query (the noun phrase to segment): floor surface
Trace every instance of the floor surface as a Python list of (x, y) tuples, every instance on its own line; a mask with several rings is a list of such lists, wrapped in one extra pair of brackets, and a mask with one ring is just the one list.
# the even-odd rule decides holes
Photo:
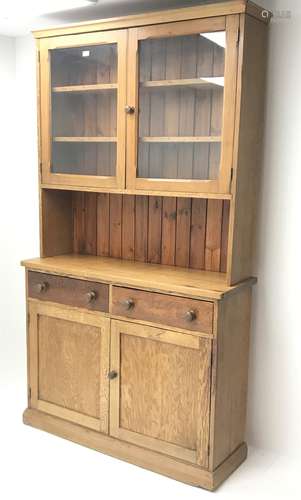
[(0, 500), (13, 500), (20, 498), (35, 500), (65, 500), (108, 499), (153, 500), (185, 500), (217, 498), (221, 500), (225, 499), (264, 500), (276, 499), (301, 500), (300, 478), (301, 468), (300, 463), (257, 449), (250, 449), (247, 461), (214, 493), (186, 485), (142, 469), (24, 425), (22, 421), (23, 402), (18, 397), (21, 388), (5, 388), (1, 387), (1, 402), (5, 401), (0, 413)]

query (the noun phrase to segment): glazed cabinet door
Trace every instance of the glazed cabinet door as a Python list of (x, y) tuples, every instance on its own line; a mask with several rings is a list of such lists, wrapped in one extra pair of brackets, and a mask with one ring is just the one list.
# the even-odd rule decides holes
[(112, 321), (111, 332), (111, 372), (112, 378), (110, 388), (110, 434), (118, 438), (155, 451), (206, 467), (208, 463), (210, 382), (211, 366), (211, 340), (152, 327), (121, 321)]
[(125, 180), (125, 101), (126, 79), (126, 49), (127, 31), (122, 30), (114, 32), (92, 33), (81, 35), (74, 35), (41, 40), (40, 51), (40, 108), (42, 184), (91, 187), (123, 188)]
[(182, 192), (217, 193), (230, 193), (233, 146), (239, 20), (238, 15), (226, 16), (143, 27), (129, 30), (128, 70), (127, 167), (127, 187), (145, 190)]
[(31, 397), (30, 406), (39, 410), (101, 432), (108, 433), (108, 416), (109, 382), (107, 377), (109, 366), (109, 336), (110, 320), (94, 312), (82, 312), (74, 309), (33, 301), (29, 301), (29, 382), (31, 390)]

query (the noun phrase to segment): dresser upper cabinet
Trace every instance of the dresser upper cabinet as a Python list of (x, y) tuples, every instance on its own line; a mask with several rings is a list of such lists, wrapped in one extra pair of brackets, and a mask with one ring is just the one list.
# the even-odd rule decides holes
[(127, 166), (127, 188), (182, 192), (229, 193), (232, 161), (236, 82), (238, 16), (229, 16), (144, 27), (130, 30), (129, 37), (128, 104), (140, 113), (133, 112), (128, 121)]
[(112, 31), (55, 37), (41, 40), (40, 53), (42, 184), (157, 192), (229, 194), (233, 159), (234, 126), (238, 49), (239, 15), (230, 15)]
[(125, 157), (126, 117), (125, 113), (126, 97), (126, 50), (127, 30), (110, 32), (90, 33), (83, 35), (74, 35), (43, 40), (41, 42), (40, 68), (41, 108), (41, 136), (42, 182), (56, 185), (114, 188), (124, 188), (125, 178)]

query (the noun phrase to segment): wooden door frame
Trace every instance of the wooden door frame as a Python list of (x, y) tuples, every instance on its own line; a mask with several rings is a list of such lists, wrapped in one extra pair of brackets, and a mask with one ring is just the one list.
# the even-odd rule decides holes
[[(136, 112), (127, 116), (127, 151), (126, 184), (127, 189), (133, 189), (151, 191), (160, 191), (209, 193), (230, 194), (231, 182), (231, 171), (233, 163), (234, 132), (235, 120), (236, 91), (238, 56), (239, 24), (239, 14), (234, 15), (164, 24), (129, 29), (128, 48), (127, 104), (135, 108)], [(195, 180), (136, 178), (138, 163), (138, 151), (139, 79), (139, 57), (138, 42), (145, 39), (194, 34), (204, 32), (225, 31), (226, 31), (225, 69), (224, 76), (225, 81), (222, 126), (222, 135), (220, 173), (218, 180)]]
[[(41, 411), (86, 427), (108, 434), (109, 398), (109, 382), (107, 376), (109, 370), (110, 344), (110, 319), (104, 317), (98, 312), (83, 311), (48, 303), (44, 303), (34, 300), (28, 300), (29, 327), (29, 385), (31, 390), (30, 401), (30, 407), (34, 408)], [(100, 418), (91, 417), (76, 411), (64, 408), (58, 405), (48, 402), (39, 399), (39, 375), (38, 366), (39, 362), (38, 341), (38, 321), (39, 315), (44, 315), (50, 317), (92, 326), (96, 327), (100, 329), (100, 341), (101, 345), (100, 350), (101, 363), (100, 374), (101, 385), (100, 394)]]
[[(41, 149), (40, 153), (41, 171), (41, 178), (42, 184), (49, 184), (82, 187), (116, 188), (123, 189), (125, 186), (125, 148), (126, 126), (125, 112), (126, 96), (126, 66), (127, 44), (127, 30), (114, 31), (91, 33), (80, 35), (61, 36), (48, 39), (42, 39), (40, 42), (40, 66), (39, 64), (40, 98), (41, 105), (40, 112), (40, 139)], [(117, 111), (116, 176), (106, 176), (67, 174), (51, 173), (52, 150), (52, 145), (51, 80), (50, 51), (56, 49), (95, 45), (113, 44), (117, 43), (118, 64), (117, 75)]]
[[(111, 320), (111, 349), (110, 370), (116, 371), (119, 375), (110, 382), (110, 435), (119, 439), (183, 460), (187, 462), (194, 463), (204, 467), (208, 467), (209, 452), (210, 404), (211, 378), (211, 359), (212, 339), (161, 329), (156, 327), (136, 324), (117, 320)], [(192, 450), (155, 438), (137, 433), (120, 427), (120, 339), (121, 333), (124, 334), (180, 346), (184, 348), (195, 349), (200, 351), (200, 356), (207, 360), (208, 366), (204, 368), (206, 384), (200, 384), (200, 388), (198, 392), (199, 400), (206, 402), (204, 410), (199, 416), (198, 423), (197, 450)]]

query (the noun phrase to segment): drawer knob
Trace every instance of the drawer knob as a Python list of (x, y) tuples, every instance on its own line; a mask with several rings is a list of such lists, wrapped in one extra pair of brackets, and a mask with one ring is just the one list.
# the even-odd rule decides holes
[(38, 283), (36, 286), (38, 292), (41, 293), (45, 292), (47, 290), (48, 286), (49, 286), (47, 282), (41, 282), (43, 283)]
[(127, 310), (128, 310), (132, 309), (135, 305), (135, 303), (133, 299), (130, 298), (120, 302), (121, 305)]
[(189, 322), (190, 322), (194, 321), (197, 317), (197, 315), (195, 311), (194, 310), (190, 310), (185, 313), (185, 319)]
[(128, 114), (133, 114), (135, 111), (135, 107), (128, 105), (126, 105), (125, 108), (125, 112)]
[(87, 302), (90, 303), (96, 300), (97, 296), (97, 293), (95, 291), (91, 291), (86, 294)]
[(117, 371), (113, 370), (107, 373), (109, 374), (107, 376), (109, 380), (113, 380), (113, 379), (117, 378), (118, 374)]

